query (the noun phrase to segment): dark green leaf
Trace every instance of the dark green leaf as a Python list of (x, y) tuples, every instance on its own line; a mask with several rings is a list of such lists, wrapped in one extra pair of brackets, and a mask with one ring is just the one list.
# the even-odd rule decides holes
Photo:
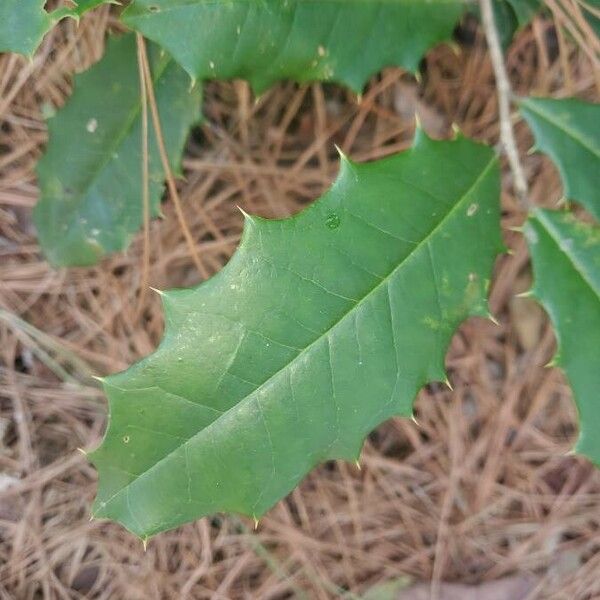
[(142, 538), (219, 510), (260, 516), (295, 486), (314, 465), (332, 458), (356, 460), (367, 432), (392, 415), (411, 415), (414, 396), (427, 381), (445, 379), (444, 357), (455, 328), (470, 315), (487, 315), (486, 296), (494, 258), (502, 248), (499, 225), (499, 171), (493, 151), (463, 138), (448, 142), (434, 142), (420, 132), (412, 150), (364, 166), (343, 160), (340, 174), (329, 192), (294, 218), (270, 221), (248, 216), (241, 245), (229, 264), (216, 276), (194, 289), (167, 292), (163, 297), (167, 325), (165, 336), (157, 351), (125, 372), (104, 381), (110, 405), (110, 424), (103, 445), (91, 456), (101, 475), (94, 515), (117, 520)]
[(32, 56), (47, 32), (61, 19), (67, 17), (78, 17), (89, 10), (99, 5), (114, 0), (81, 0), (74, 9), (60, 8), (51, 13), (47, 13), (43, 8), (47, 0), (0, 0), (0, 52), (14, 52), (28, 56)]
[(600, 36), (600, 14), (600, 0), (587, 0), (581, 4), (581, 9), (584, 16), (596, 35)]
[[(125, 248), (141, 224), (143, 219), (141, 108), (135, 37), (130, 34), (109, 41), (106, 53), (100, 62), (76, 78), (74, 94), (65, 107), (48, 123), (50, 136), (47, 151), (38, 164), (38, 170), (41, 198), (33, 213), (41, 244), (49, 261), (58, 266), (91, 265), (106, 254)], [(150, 53), (155, 90), (167, 149), (173, 168), (178, 171), (183, 147), (190, 127), (200, 116), (201, 93), (197, 87), (191, 91), (188, 75), (169, 57), (153, 46)], [(149, 165), (151, 214), (157, 215), (163, 187), (164, 176), (153, 129), (150, 125)]]
[(572, 214), (538, 209), (527, 221), (525, 232), (533, 262), (535, 281), (533, 293), (547, 311), (555, 328), (559, 349), (553, 362), (564, 369), (573, 390), (580, 421), (580, 435), (576, 449), (600, 466), (600, 436), (597, 431), (600, 420), (600, 403), (598, 397), (600, 386), (600, 227), (579, 222)]
[(368, 78), (383, 67), (397, 65), (415, 72), (425, 51), (439, 42), (449, 39), (463, 10), (462, 0), (329, 0), (231, 0), (222, 3), (203, 0), (135, 0), (123, 14), (124, 22), (165, 47), (195, 79), (218, 79), (241, 78), (248, 79), (257, 92), (263, 91), (276, 81), (289, 78), (301, 82), (323, 80), (343, 83), (360, 92)]
[(519, 27), (523, 27), (529, 23), (535, 15), (535, 14), (539, 12), (542, 6), (541, 0), (506, 0), (511, 6), (516, 16)]
[(0, 52), (14, 52), (29, 56), (33, 54), (45, 34), (54, 25), (54, 20), (44, 9), (45, 0), (0, 0)]
[(118, 0), (76, 0), (76, 6), (72, 10), (72, 14), (75, 16), (80, 16), (89, 11), (103, 4), (119, 4)]
[(582, 203), (596, 218), (600, 219), (600, 105), (588, 103), (575, 99), (566, 99), (558, 100), (543, 98), (528, 98), (520, 100), (520, 111), (534, 132), (537, 146), (540, 150), (549, 155), (558, 167), (564, 185), (566, 198)]

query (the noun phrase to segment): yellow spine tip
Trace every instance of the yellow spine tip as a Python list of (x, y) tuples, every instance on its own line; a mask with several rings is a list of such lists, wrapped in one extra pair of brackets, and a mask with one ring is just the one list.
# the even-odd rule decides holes
[(259, 523), (259, 519), (255, 517), (253, 517), (254, 525), (254, 530), (256, 531), (258, 529)]
[(533, 295), (533, 291), (531, 290), (527, 290), (527, 291), (520, 293), (515, 296), (517, 298), (531, 298)]
[(493, 323), (494, 325), (499, 326), (500, 324), (498, 320), (490, 313), (487, 314), (487, 319)]
[(342, 161), (349, 162), (349, 160), (347, 156), (341, 148), (336, 144), (334, 144), (336, 150), (339, 156)]
[(450, 391), (454, 391), (454, 389), (451, 383), (447, 376), (443, 382)]
[(355, 464), (356, 468), (360, 471), (362, 470), (362, 468), (359, 461), (357, 459), (354, 464)]
[(236, 204), (236, 208), (240, 211), (246, 221), (254, 222), (254, 217), (248, 213), (240, 206)]
[(415, 120), (415, 128), (418, 130), (422, 130), (422, 122), (420, 117), (417, 111), (416, 111), (414, 116)]

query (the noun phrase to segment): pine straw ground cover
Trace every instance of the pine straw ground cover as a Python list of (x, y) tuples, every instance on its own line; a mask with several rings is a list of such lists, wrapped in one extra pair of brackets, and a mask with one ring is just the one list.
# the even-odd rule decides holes
[[(34, 166), (47, 138), (42, 113), (66, 101), (72, 75), (101, 57), (106, 30), (118, 27), (107, 7), (84, 19), (79, 27), (67, 21), (49, 35), (33, 62), (7, 55), (0, 57), (0, 595), (1, 599), (58, 598), (164, 599), (183, 598), (357, 598), (376, 583), (405, 576), (431, 582), (431, 597), (441, 597), (439, 581), (482, 582), (516, 573), (533, 575), (535, 587), (528, 598), (583, 600), (600, 597), (600, 474), (587, 461), (567, 454), (576, 435), (575, 415), (568, 386), (558, 370), (543, 367), (552, 356), (555, 341), (544, 314), (527, 300), (513, 298), (530, 285), (530, 273), (522, 237), (508, 229), (523, 220), (506, 176), (503, 196), (505, 237), (514, 254), (499, 258), (491, 305), (500, 325), (472, 318), (455, 335), (447, 360), (453, 391), (431, 384), (417, 399), (418, 423), (397, 419), (383, 425), (366, 441), (360, 468), (337, 461), (318, 468), (252, 532), (252, 524), (232, 517), (215, 516), (156, 537), (147, 548), (116, 524), (88, 520), (97, 476), (78, 449), (95, 447), (105, 427), (105, 400), (89, 374), (116, 372), (154, 349), (164, 326), (158, 298), (143, 283), (143, 235), (139, 235), (129, 251), (90, 269), (51, 270), (40, 254), (29, 215), (37, 196)], [(400, 70), (387, 70), (373, 81), (360, 101), (336, 87), (281, 84), (256, 101), (244, 83), (209, 84), (206, 91), (205, 121), (189, 139), (180, 191), (187, 221), (198, 246), (203, 272), (194, 266), (170, 200), (164, 201), (165, 218), (151, 223), (149, 283), (156, 288), (192, 285), (219, 270), (238, 244), (242, 218), (235, 204), (252, 213), (280, 217), (293, 213), (327, 187), (337, 171), (334, 141), (355, 160), (364, 161), (407, 148), (413, 135), (415, 107), (433, 137), (449, 137), (454, 121), (468, 135), (495, 144), (499, 135), (492, 73), (481, 34), (470, 23), (460, 31), (461, 51), (441, 46), (425, 59), (421, 87)], [(597, 99), (600, 75), (589, 54), (556, 31), (552, 20), (541, 18), (519, 35), (507, 58), (517, 91)], [(516, 128), (535, 202), (550, 207), (562, 197), (559, 179), (548, 159), (526, 153), (532, 138), (522, 123)]]

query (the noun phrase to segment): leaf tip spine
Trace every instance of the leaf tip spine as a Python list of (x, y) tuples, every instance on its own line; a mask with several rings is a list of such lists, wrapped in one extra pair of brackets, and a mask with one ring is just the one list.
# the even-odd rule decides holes
[(349, 158), (348, 157), (338, 144), (334, 144), (334, 146), (338, 154), (341, 161), (344, 162), (350, 162)]
[(253, 514), (253, 519), (254, 531), (258, 531), (256, 530), (258, 529), (260, 520), (254, 515)]
[(245, 224), (254, 225), (256, 224), (256, 220), (254, 216), (248, 213), (240, 206), (236, 204), (236, 207), (241, 213), (243, 215)]
[(521, 293), (515, 295), (516, 298), (532, 298), (534, 297), (534, 293), (532, 288)]
[(494, 316), (491, 312), (488, 312), (486, 316), (486, 318), (496, 326), (500, 326), (500, 323)]
[(143, 536), (145, 537), (140, 538), (141, 540), (144, 553), (148, 552), (147, 551), (148, 543), (149, 539), (147, 536)]
[(80, 447), (78, 447), (75, 449), (85, 457), (89, 456), (88, 455), (88, 452), (84, 449)]
[(457, 43), (454, 41), (448, 41), (447, 44), (456, 57), (460, 57), (462, 52), (461, 46)]
[(165, 297), (166, 295), (164, 291), (158, 289), (151, 286), (148, 288), (157, 294), (162, 297)]
[(412, 147), (415, 148), (419, 147), (420, 144), (428, 140), (429, 137), (423, 128), (421, 120), (417, 112), (415, 112), (415, 130), (413, 142)]
[(444, 385), (451, 391), (452, 391), (453, 393), (454, 389), (447, 375), (443, 381)]
[(362, 471), (362, 468), (360, 463), (359, 460), (355, 460), (354, 464), (358, 471)]
[(417, 427), (421, 428), (421, 425), (417, 419), (415, 415), (415, 413), (412, 413), (410, 418), (413, 423), (417, 425)]

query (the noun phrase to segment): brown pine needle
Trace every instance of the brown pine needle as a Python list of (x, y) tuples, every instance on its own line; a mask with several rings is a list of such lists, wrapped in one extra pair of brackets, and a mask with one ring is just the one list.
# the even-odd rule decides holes
[(140, 35), (140, 56), (142, 63), (146, 85), (149, 106), (156, 135), (157, 143), (161, 160), (166, 177), (168, 189), (174, 204), (178, 219), (188, 247), (191, 256), (200, 274), (206, 279), (209, 274), (200, 260), (192, 235), (186, 223), (182, 205), (169, 162), (164, 142), (164, 138), (160, 121), (152, 80), (144, 39)]
[(139, 33), (136, 34), (138, 65), (140, 84), (142, 119), (142, 178), (143, 226), (143, 249), (142, 274), (138, 304), (136, 311), (136, 320), (140, 318), (146, 296), (149, 282), (150, 256), (150, 236), (149, 175), (148, 136), (148, 108), (147, 85), (143, 63), (143, 38)]

